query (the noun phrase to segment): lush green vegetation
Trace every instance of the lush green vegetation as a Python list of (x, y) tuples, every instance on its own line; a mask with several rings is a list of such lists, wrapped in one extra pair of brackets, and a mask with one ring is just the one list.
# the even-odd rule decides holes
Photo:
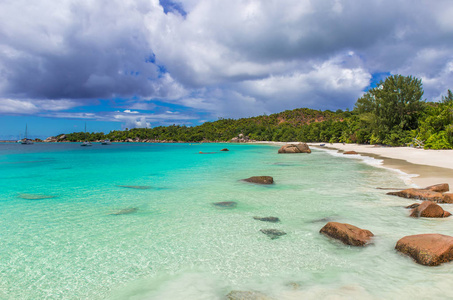
[[(381, 144), (395, 146), (409, 145), (420, 146), (429, 149), (453, 149), (453, 93), (449, 90), (447, 95), (439, 102), (428, 102), (422, 99), (423, 95), (422, 80), (409, 76), (394, 75), (387, 78), (357, 100), (353, 111), (322, 111), (303, 108), (285, 111), (280, 113), (249, 118), (236, 119), (221, 119), (194, 127), (175, 125), (165, 127), (161, 126), (153, 128), (138, 128), (122, 131), (113, 131), (107, 134), (101, 133), (87, 133), (87, 139), (91, 141), (109, 139), (113, 141), (140, 140), (193, 142), (208, 141), (228, 141), (242, 133), (252, 140), (267, 141), (334, 142)], [(80, 141), (86, 139), (83, 132), (66, 134), (66, 140), (73, 141)]]

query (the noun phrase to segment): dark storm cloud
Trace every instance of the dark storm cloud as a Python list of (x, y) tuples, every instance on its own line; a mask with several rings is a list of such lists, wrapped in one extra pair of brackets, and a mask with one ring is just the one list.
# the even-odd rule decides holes
[[(65, 1), (36, 0), (32, 4), (24, 0), (0, 3), (0, 99), (3, 113), (17, 112), (23, 103), (29, 113), (63, 110), (98, 99), (131, 98), (131, 107), (147, 107), (146, 102), (157, 100), (215, 116), (234, 117), (276, 112), (297, 107), (332, 109), (350, 107), (369, 85), (375, 73), (413, 75), (422, 78), (427, 99), (438, 99), (453, 83), (453, 3), (447, 0), (431, 1), (388, 0), (372, 1), (350, 0), (283, 0), (279, 1), (233, 0), (196, 0), (174, 1), (169, 0)], [(52, 101), (53, 110), (44, 104), (47, 98)]]

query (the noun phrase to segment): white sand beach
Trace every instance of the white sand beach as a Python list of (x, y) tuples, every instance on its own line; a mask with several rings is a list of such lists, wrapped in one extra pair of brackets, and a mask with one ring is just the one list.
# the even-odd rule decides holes
[[(424, 187), (430, 185), (440, 183), (447, 183), (453, 188), (453, 150), (428, 150), (406, 147), (386, 147), (370, 145), (346, 144), (339, 143), (329, 144), (327, 143), (323, 148), (337, 149), (343, 151), (354, 151), (362, 155), (369, 156), (383, 160), (383, 166), (386, 167), (400, 170), (405, 173), (415, 175), (412, 179), (413, 183), (420, 187)], [(308, 143), (312, 147), (319, 147), (320, 143)]]

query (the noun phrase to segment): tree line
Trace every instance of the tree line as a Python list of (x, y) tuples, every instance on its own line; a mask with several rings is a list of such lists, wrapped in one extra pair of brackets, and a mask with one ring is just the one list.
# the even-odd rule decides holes
[(152, 128), (138, 128), (112, 131), (108, 134), (79, 132), (67, 134), (65, 140), (72, 141), (111, 139), (111, 141), (142, 140), (179, 142), (228, 141), (242, 133), (252, 140), (261, 141), (281, 141), (320, 142), (331, 143), (335, 142), (377, 144), (393, 146), (403, 146), (408, 145), (421, 146), (427, 149), (453, 149), (453, 94), (450, 89), (440, 102), (429, 102), (423, 98), (423, 88), (421, 80), (411, 76), (393, 75), (378, 83), (376, 87), (371, 89), (358, 99), (353, 110), (322, 111), (305, 108), (290, 110), (274, 114), (248, 118), (234, 119), (222, 119), (197, 126), (186, 126), (182, 125), (160, 126)]

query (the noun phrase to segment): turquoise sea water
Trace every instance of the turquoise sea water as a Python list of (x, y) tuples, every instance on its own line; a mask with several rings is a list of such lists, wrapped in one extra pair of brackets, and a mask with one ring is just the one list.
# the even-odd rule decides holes
[[(278, 146), (268, 145), (202, 144), (117, 144), (106, 146), (96, 145), (85, 148), (77, 144), (0, 144), (0, 299), (221, 299), (232, 290), (256, 290), (278, 299), (396, 299), (453, 298), (453, 263), (431, 268), (418, 265), (393, 250), (397, 240), (406, 235), (433, 232), (452, 235), (452, 220), (411, 219), (404, 207), (413, 201), (386, 195), (375, 187), (404, 187), (406, 183), (401, 174), (372, 166), (359, 159), (343, 157), (332, 152), (315, 150), (309, 155), (277, 155)], [(376, 236), (373, 245), (365, 248), (348, 247), (320, 235), (319, 231), (329, 220), (349, 223), (372, 231)], [(271, 175), (276, 183), (272, 186), (256, 186), (238, 180), (255, 175)], [(279, 229), (288, 234), (273, 240), (261, 233), (259, 229)], [(282, 222), (275, 224), (253, 220), (254, 216), (278, 216)], [(219, 201), (236, 201), (236, 208), (222, 209), (211, 204)], [(224, 147), (230, 148), (230, 152), (219, 152)], [(199, 151), (215, 153), (199, 155)]]

